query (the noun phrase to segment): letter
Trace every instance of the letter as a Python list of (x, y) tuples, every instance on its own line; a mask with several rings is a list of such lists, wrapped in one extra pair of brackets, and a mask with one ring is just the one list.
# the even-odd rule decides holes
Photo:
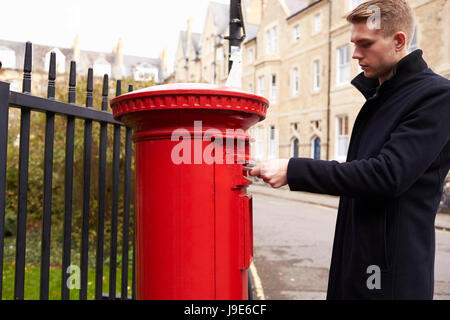
[(261, 310), (260, 314), (264, 314), (263, 313), (266, 309), (265, 310), (266, 305), (261, 305)]
[(193, 307), (193, 313), (191, 314), (201, 314), (201, 308), (199, 307)]
[(185, 307), (185, 309), (184, 314), (189, 315), (190, 313), (190, 307)]
[[(174, 164), (178, 165), (182, 163), (187, 164), (191, 164), (191, 138), (188, 130), (182, 128), (174, 130), (171, 137), (171, 141), (179, 141), (179, 138), (182, 137), (182, 141), (175, 146), (172, 150), (171, 155), (171, 159)], [(180, 151), (183, 151), (183, 156), (180, 156)]]
[(210, 314), (210, 307), (201, 307), (201, 313), (199, 314)]
[(367, 26), (370, 30), (377, 29), (375, 30), (380, 30), (381, 28), (381, 10), (378, 6), (374, 5), (372, 5), (367, 8), (367, 12), (369, 13), (373, 12), (373, 13), (367, 20)]
[(70, 274), (66, 282), (67, 287), (69, 290), (76, 289), (80, 290), (80, 269), (78, 266), (74, 265), (70, 265), (67, 269), (66, 273)]
[(366, 284), (368, 289), (370, 290), (377, 289), (381, 289), (381, 280), (380, 273), (381, 275), (380, 267), (376, 265), (372, 265), (368, 267), (366, 273), (369, 274), (373, 273), (367, 280)]
[[(244, 138), (245, 136), (245, 131), (242, 129), (226, 129), (226, 151), (227, 149), (226, 158), (226, 164), (235, 164), (235, 158), (237, 156), (236, 163), (241, 164), (245, 163), (245, 142)], [(236, 150), (234, 144), (236, 140), (237, 141)]]
[(206, 131), (204, 136), (203, 141), (212, 141), (212, 137), (214, 137), (214, 141), (207, 146), (205, 148), (203, 152), (203, 159), (206, 164), (213, 164), (214, 162), (217, 164), (223, 164), (223, 144), (222, 133), (217, 129), (212, 128)]
[(203, 154), (202, 149), (202, 134), (203, 136), (202, 129), (202, 121), (194, 121), (194, 164), (202, 164), (202, 158)]
[(218, 309), (218, 307), (211, 307), (212, 311), (212, 315), (213, 313), (212, 317), (214, 318), (216, 316)]

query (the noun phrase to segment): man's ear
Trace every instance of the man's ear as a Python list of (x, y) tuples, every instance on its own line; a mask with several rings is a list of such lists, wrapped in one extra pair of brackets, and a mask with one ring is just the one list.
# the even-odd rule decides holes
[(406, 40), (406, 35), (404, 32), (400, 31), (394, 34), (394, 42), (396, 50), (397, 51), (399, 52), (406, 48), (407, 45)]

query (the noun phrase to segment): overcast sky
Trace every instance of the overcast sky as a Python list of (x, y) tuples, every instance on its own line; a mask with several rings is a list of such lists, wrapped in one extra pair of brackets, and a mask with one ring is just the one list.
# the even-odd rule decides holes
[[(31, 41), (38, 44), (71, 48), (76, 35), (80, 35), (80, 47), (84, 50), (111, 52), (113, 47), (121, 36), (123, 40), (125, 54), (157, 58), (164, 47), (168, 46), (169, 60), (169, 70), (173, 70), (173, 60), (177, 44), (179, 31), (185, 30), (188, 17), (193, 17), (193, 32), (202, 32), (204, 25), (207, 7), (210, 0), (128, 0), (124, 1), (108, 0), (4, 0), (0, 8), (0, 39), (19, 41)], [(216, 2), (229, 3), (229, 0), (213, 0)]]

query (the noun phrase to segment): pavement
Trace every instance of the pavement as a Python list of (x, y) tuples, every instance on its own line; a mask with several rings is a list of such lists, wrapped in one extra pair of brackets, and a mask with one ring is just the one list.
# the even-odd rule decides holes
[[(298, 201), (311, 204), (323, 206), (331, 208), (338, 209), (339, 201), (339, 197), (335, 196), (316, 194), (306, 192), (290, 191), (288, 185), (278, 189), (271, 188), (268, 184), (262, 184), (258, 182), (253, 182), (248, 189), (249, 193), (254, 193), (272, 196), (279, 198)], [(450, 231), (450, 213), (437, 213), (435, 221), (435, 228), (446, 231)]]
[[(326, 298), (329, 268), (331, 262), (332, 250), (339, 197), (297, 192), (292, 192), (288, 189), (273, 189), (269, 187), (255, 184), (251, 186), (248, 191), (253, 194), (253, 221), (254, 259), (250, 269), (250, 274), (255, 288), (254, 295), (255, 299), (282, 300), (322, 300)], [(450, 229), (444, 230), (438, 230), (450, 227), (450, 214), (438, 214), (436, 221), (436, 248), (434, 282), (434, 300), (450, 300)]]

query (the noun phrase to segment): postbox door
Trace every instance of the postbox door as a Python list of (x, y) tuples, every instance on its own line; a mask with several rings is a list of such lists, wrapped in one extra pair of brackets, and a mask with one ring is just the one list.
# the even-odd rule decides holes
[(241, 209), (239, 214), (240, 218), (240, 230), (239, 243), (240, 269), (243, 270), (248, 269), (253, 258), (253, 236), (252, 201), (252, 196), (247, 194), (241, 195)]

